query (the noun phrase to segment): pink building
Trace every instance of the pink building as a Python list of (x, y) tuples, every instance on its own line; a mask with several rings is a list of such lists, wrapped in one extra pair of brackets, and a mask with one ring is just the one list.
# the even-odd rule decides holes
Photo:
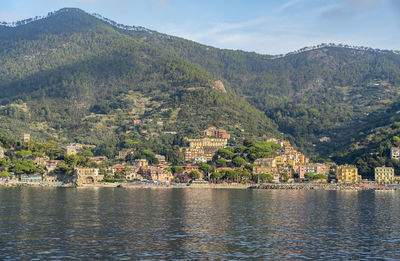
[(300, 179), (304, 179), (306, 173), (319, 174), (329, 175), (329, 166), (326, 166), (328, 165), (317, 163), (313, 163), (315, 164), (309, 164), (299, 165), (297, 170)]

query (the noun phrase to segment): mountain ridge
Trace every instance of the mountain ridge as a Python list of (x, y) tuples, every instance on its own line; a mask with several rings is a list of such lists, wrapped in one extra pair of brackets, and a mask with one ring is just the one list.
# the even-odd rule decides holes
[[(71, 7), (66, 7), (60, 9), (56, 11), (50, 12), (46, 15), (42, 16), (37, 16), (33, 18), (24, 19), (11, 22), (0, 22), (0, 26), (7, 27), (16, 27), (24, 25), (53, 17), (64, 13), (71, 12), (83, 13), (90, 16), (94, 17), (106, 23), (119, 29), (135, 31), (142, 32), (154, 33), (160, 36), (164, 36), (168, 38), (172, 37), (184, 39), (188, 41), (193, 41), (178, 36), (174, 36), (162, 33), (155, 30), (152, 30), (142, 26), (127, 25), (118, 23), (100, 14), (96, 13), (89, 13), (79, 8)], [(247, 51), (239, 49), (234, 49), (216, 48), (211, 45), (201, 44), (205, 47), (210, 47), (222, 50), (241, 51), (251, 53), (255, 53), (259, 55), (271, 56), (270, 60), (284, 57), (288, 55), (296, 54), (309, 51), (316, 50), (327, 47), (337, 47), (349, 49), (370, 51), (379, 52), (385, 53), (390, 52), (400, 55), (400, 50), (396, 50), (382, 49), (363, 46), (351, 45), (340, 43), (321, 43), (315, 46), (308, 46), (292, 51), (282, 54), (273, 55), (269, 54), (263, 54), (252, 51)]]

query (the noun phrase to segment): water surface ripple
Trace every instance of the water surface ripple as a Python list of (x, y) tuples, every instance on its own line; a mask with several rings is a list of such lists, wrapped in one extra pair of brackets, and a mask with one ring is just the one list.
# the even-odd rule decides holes
[(101, 188), (94, 189), (14, 188), (0, 188), (0, 260), (96, 260), (167, 259), (171, 260), (206, 259), (231, 260), (244, 259), (267, 259), (304, 260), (327, 259), (331, 260), (400, 259), (400, 192), (384, 191), (295, 191), (215, 189), (136, 189)]

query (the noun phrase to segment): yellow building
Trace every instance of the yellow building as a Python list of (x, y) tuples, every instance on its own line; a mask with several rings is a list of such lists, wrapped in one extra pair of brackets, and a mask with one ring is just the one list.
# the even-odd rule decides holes
[(304, 156), (306, 155), (300, 154), (299, 157), (299, 164), (305, 164), (309, 162), (309, 159)]
[(29, 133), (23, 133), (21, 136), (21, 145), (30, 141), (31, 137)]
[(389, 184), (394, 182), (394, 168), (390, 167), (376, 167), (375, 170), (375, 179), (376, 183), (381, 184)]
[(276, 166), (277, 165), (283, 165), (287, 162), (287, 158), (282, 156), (279, 156), (275, 157)]
[(338, 183), (357, 183), (361, 181), (362, 179), (363, 178), (359, 175), (358, 174), (358, 169), (353, 165), (342, 165), (337, 167), (337, 171), (336, 176)]
[(134, 166), (138, 168), (142, 167), (146, 167), (148, 166), (148, 162), (147, 159), (135, 159), (134, 162)]
[(204, 137), (206, 138), (198, 139), (186, 139), (188, 140), (190, 144), (190, 148), (202, 148), (206, 147), (223, 148), (227, 146), (227, 139)]
[(296, 161), (292, 159), (289, 159), (287, 162), (289, 163), (287, 164), (293, 168), (296, 167)]
[(278, 173), (278, 171), (276, 167), (259, 166), (254, 166), (253, 171), (254, 174), (268, 174), (273, 175), (277, 173)]
[(75, 168), (75, 183), (79, 186), (87, 184), (95, 184), (99, 182), (103, 179), (104, 176), (99, 174), (99, 169), (95, 168)]

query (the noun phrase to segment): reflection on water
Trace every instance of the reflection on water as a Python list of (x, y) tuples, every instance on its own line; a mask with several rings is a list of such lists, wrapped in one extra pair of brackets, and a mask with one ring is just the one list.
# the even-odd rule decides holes
[(399, 211), (400, 205), (399, 192), (379, 191), (288, 191), (205, 189), (124, 189), (112, 188), (84, 189), (0, 188), (0, 259), (80, 259), (239, 259), (347, 259), (386, 258), (399, 259), (400, 225)]

